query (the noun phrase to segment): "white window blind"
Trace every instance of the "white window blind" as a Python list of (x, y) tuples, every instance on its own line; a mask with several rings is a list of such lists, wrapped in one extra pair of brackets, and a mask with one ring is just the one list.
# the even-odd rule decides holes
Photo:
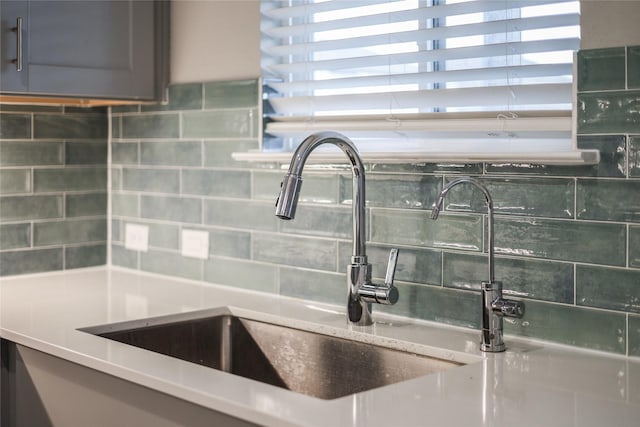
[(310, 133), (322, 130), (339, 131), (355, 141), (361, 152), (384, 152), (427, 153), (437, 159), (442, 151), (483, 154), (560, 152), (575, 151), (575, 142), (572, 138), (573, 76), (573, 56), (579, 45), (579, 1), (558, 0), (276, 0), (261, 2), (262, 59), (265, 121), (262, 151), (291, 151)]

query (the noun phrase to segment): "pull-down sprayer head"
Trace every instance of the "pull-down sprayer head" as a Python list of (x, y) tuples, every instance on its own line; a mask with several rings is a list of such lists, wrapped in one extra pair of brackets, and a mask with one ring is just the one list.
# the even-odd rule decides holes
[(286, 220), (294, 219), (300, 191), (302, 183), (302, 177), (294, 174), (287, 174), (283, 179), (280, 192), (276, 204), (276, 216), (281, 219)]

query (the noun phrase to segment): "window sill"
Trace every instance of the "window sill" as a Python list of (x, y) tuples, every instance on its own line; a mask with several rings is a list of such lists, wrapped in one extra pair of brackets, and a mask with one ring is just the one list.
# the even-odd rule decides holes
[[(364, 163), (403, 164), (430, 163), (515, 163), (576, 166), (598, 164), (600, 159), (599, 150), (572, 150), (571, 151), (549, 152), (361, 152), (360, 155)], [(283, 163), (289, 163), (293, 153), (289, 152), (264, 152), (256, 150), (245, 152), (232, 152), (232, 158), (237, 161)], [(310, 154), (307, 163), (340, 163), (345, 161), (345, 155), (339, 152), (318, 152)]]

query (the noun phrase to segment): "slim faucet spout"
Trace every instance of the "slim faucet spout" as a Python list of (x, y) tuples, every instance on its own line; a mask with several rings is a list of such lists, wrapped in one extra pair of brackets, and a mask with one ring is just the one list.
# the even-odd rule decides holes
[(326, 143), (334, 144), (342, 150), (350, 162), (353, 176), (353, 201), (352, 205), (353, 213), (353, 257), (366, 257), (365, 238), (365, 179), (364, 166), (355, 146), (349, 139), (336, 132), (321, 132), (309, 136), (302, 142), (292, 157), (288, 173), (285, 175), (276, 205), (276, 216), (285, 220), (294, 219), (300, 190), (302, 183), (302, 171), (309, 155), (319, 146)]
[(476, 180), (469, 177), (462, 177), (448, 183), (442, 190), (433, 206), (431, 218), (436, 221), (442, 208), (445, 197), (452, 188), (463, 183), (471, 184), (481, 191), (485, 198), (487, 210), (487, 222), (488, 272), (489, 280), (481, 284), (482, 301), (483, 305), (481, 328), (482, 335), (481, 350), (489, 352), (498, 352), (506, 350), (503, 339), (503, 317), (514, 317), (521, 318), (524, 314), (524, 302), (504, 299), (502, 295), (502, 283), (495, 280), (495, 265), (494, 256), (495, 252), (494, 235), (494, 211), (492, 198), (487, 188)]
[(367, 260), (366, 250), (365, 195), (365, 171), (363, 163), (353, 142), (346, 137), (336, 132), (320, 132), (309, 136), (298, 146), (292, 158), (289, 169), (282, 182), (280, 193), (276, 202), (276, 216), (284, 220), (294, 219), (300, 190), (302, 183), (302, 172), (307, 159), (313, 150), (325, 143), (330, 143), (339, 147), (350, 162), (353, 180), (353, 200), (352, 204), (353, 220), (353, 248), (351, 262), (348, 268), (348, 294), (347, 309), (349, 321), (358, 325), (368, 325), (372, 324), (371, 313), (371, 303), (394, 304), (398, 298), (398, 291), (393, 285), (393, 279), (397, 258), (397, 249), (393, 249), (389, 261), (389, 268), (387, 272), (387, 278), (391, 278), (390, 282), (380, 286), (371, 283), (371, 267)]

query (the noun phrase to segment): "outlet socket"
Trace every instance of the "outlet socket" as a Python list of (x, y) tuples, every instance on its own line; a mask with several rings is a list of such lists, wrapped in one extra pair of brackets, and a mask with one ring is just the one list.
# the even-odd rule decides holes
[(193, 230), (182, 230), (182, 239), (181, 252), (182, 256), (201, 259), (208, 259), (209, 251), (209, 234), (207, 231)]
[(125, 224), (125, 248), (129, 250), (147, 252), (148, 250), (149, 229), (148, 226), (136, 224)]

